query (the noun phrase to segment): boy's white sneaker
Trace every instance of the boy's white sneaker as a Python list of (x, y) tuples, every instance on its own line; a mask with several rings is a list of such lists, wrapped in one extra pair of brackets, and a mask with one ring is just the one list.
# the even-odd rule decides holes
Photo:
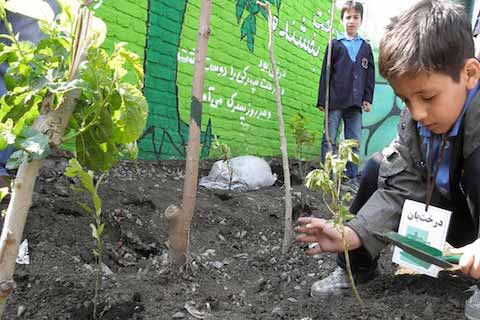
[[(337, 266), (333, 272), (328, 276), (321, 280), (314, 282), (311, 288), (311, 297), (325, 297), (331, 295), (340, 295), (344, 293), (349, 291), (352, 287), (349, 279), (347, 271), (342, 268)], [(368, 272), (353, 275), (355, 280), (356, 284), (359, 284), (367, 282), (371, 280), (380, 274), (378, 267), (376, 267)]]
[(480, 320), (480, 290), (476, 285), (473, 289), (474, 291), (473, 295), (465, 302), (465, 318), (468, 320)]
[(348, 278), (348, 274), (345, 270), (338, 266), (337, 266), (335, 270), (327, 277), (321, 280), (314, 282), (311, 288), (311, 297), (323, 297), (331, 295), (340, 295), (345, 291), (351, 288), (351, 284)]

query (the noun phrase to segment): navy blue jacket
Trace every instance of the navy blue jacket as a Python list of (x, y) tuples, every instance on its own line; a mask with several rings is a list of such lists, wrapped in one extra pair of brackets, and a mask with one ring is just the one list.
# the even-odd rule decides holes
[[(369, 44), (364, 40), (356, 57), (356, 62), (352, 61), (345, 46), (338, 40), (332, 40), (332, 56), (330, 86), (330, 99), (329, 110), (339, 110), (348, 108), (354, 106), (361, 108), (364, 100), (372, 104), (375, 84), (375, 69), (372, 50)], [(317, 106), (325, 106), (326, 84), (326, 69), (328, 46), (324, 56), (320, 80)]]

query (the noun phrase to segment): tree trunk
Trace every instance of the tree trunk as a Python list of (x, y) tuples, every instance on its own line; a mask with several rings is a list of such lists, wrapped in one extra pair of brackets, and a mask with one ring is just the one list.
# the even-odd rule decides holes
[(192, 95), (190, 119), (189, 137), (186, 155), (186, 164), (183, 197), (181, 207), (175, 210), (175, 219), (169, 214), (165, 214), (169, 222), (169, 257), (174, 266), (180, 267), (184, 265), (187, 261), (189, 253), (189, 239), (190, 227), (193, 216), (193, 212), (195, 207), (198, 177), (199, 156), (200, 146), (200, 136), (202, 109), (202, 99), (204, 87), (204, 83), (205, 67), (210, 29), (210, 21), (212, 0), (202, 0), (201, 12), (200, 17), (195, 60), (194, 75), (192, 85)]
[(276, 101), (278, 122), (281, 146), (282, 159), (282, 163), (284, 175), (285, 197), (285, 217), (284, 236), (282, 244), (282, 253), (286, 254), (290, 247), (293, 238), (292, 225), (292, 205), (291, 186), (289, 165), (288, 156), (287, 143), (283, 115), (283, 109), (281, 99), (281, 94), (277, 69), (274, 53), (273, 21), (273, 20), (269, 4), (257, 2), (258, 4), (263, 6), (266, 8), (268, 16), (269, 36), (269, 54), (271, 62), (275, 86), (275, 95)]
[[(0, 317), (5, 309), (6, 299), (15, 287), (13, 277), (18, 251), (23, 235), (23, 231), (31, 204), (33, 191), (38, 171), (43, 164), (43, 160), (35, 160), (31, 162), (24, 161), (20, 166), (12, 188), (12, 197), (9, 203), (0, 240)], [(53, 96), (49, 94), (45, 97), (42, 106), (41, 115), (34, 121), (33, 128), (49, 136), (49, 145), (56, 146), (60, 143), (71, 116), (75, 108), (76, 101), (80, 95), (80, 90), (73, 90), (65, 94), (63, 103), (56, 109), (52, 107)], [(77, 18), (77, 25), (75, 43), (70, 71), (69, 79), (73, 80), (77, 76), (78, 66), (85, 58), (86, 50), (88, 46), (87, 36), (91, 20), (91, 13), (84, 7)]]

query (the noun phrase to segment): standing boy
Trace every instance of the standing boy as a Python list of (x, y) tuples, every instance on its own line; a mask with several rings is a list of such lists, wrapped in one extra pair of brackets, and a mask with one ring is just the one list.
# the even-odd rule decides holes
[[(452, 211), (451, 220), (446, 240), (455, 247), (463, 247), (463, 253), (459, 264), (463, 273), (480, 280), (480, 242), (479, 238), (480, 188), (478, 181), (480, 174), (480, 62), (474, 58), (474, 47), (470, 22), (463, 8), (452, 1), (432, 0), (423, 0), (393, 19), (388, 26), (380, 44), (379, 65), (381, 74), (389, 81), (397, 96), (404, 101), (406, 109), (402, 112), (397, 137), (382, 153), (367, 164), (357, 196), (349, 211), (357, 215), (345, 226), (345, 233), (350, 253), (354, 275), (358, 282), (367, 281), (377, 274), (377, 260), (385, 244), (373, 234), (388, 230), (398, 230), (403, 205), (406, 199), (422, 202)], [(297, 239), (302, 242), (318, 242), (318, 246), (308, 251), (308, 255), (324, 252), (342, 252), (343, 248), (339, 231), (322, 219), (310, 218), (300, 218), (296, 230), (301, 233)], [(328, 277), (313, 284), (311, 292), (313, 296), (321, 296), (339, 292), (350, 287), (345, 270), (345, 258), (339, 253), (337, 261), (339, 267)], [(474, 294), (465, 304), (466, 319), (480, 319), (480, 290), (476, 288)]]
[[(341, 21), (344, 27), (344, 33), (339, 35), (332, 43), (331, 67), (329, 88), (330, 88), (328, 131), (333, 152), (336, 152), (336, 143), (339, 126), (342, 119), (344, 123), (344, 138), (357, 140), (360, 145), (362, 126), (362, 110), (367, 112), (371, 111), (375, 81), (375, 71), (372, 50), (369, 44), (358, 35), (358, 30), (362, 23), (363, 17), (363, 7), (361, 3), (354, 1), (346, 1), (341, 10)], [(326, 96), (326, 86), (327, 52), (324, 57), (320, 81), (317, 106), (324, 111)], [(351, 179), (358, 175), (358, 165), (348, 162), (346, 176)], [(326, 139), (325, 128), (322, 140), (322, 163), (328, 150), (328, 143)], [(358, 153), (358, 149), (354, 150)]]

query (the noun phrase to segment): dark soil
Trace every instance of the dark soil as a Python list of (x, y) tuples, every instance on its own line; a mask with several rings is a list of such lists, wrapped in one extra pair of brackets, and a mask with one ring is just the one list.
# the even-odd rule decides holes
[[(281, 253), (284, 218), (284, 189), (279, 185), (248, 193), (222, 192), (199, 189), (191, 234), (191, 274), (180, 277), (170, 270), (166, 262), (166, 225), (163, 219), (163, 211), (171, 204), (180, 204), (183, 187), (183, 162), (140, 162), (136, 164), (122, 163), (110, 172), (100, 190), (103, 201), (103, 217), (106, 224), (104, 270), (98, 309), (103, 319), (197, 319), (189, 313), (198, 310), (197, 318), (207, 313), (206, 319), (238, 320), (251, 319), (293, 319), (297, 320), (330, 319), (390, 319), (394, 320), (421, 319), (463, 319), (464, 302), (470, 294), (467, 289), (474, 283), (457, 272), (443, 272), (438, 279), (413, 274), (400, 274), (390, 262), (390, 249), (386, 249), (380, 263), (382, 275), (358, 288), (366, 304), (361, 307), (351, 294), (315, 299), (308, 296), (312, 282), (328, 275), (336, 267), (334, 255), (307, 257), (301, 248), (294, 244), (286, 256)], [(17, 265), (15, 280), (18, 288), (9, 300), (5, 319), (92, 319), (92, 301), (95, 285), (94, 243), (89, 225), (91, 220), (77, 203), (86, 197), (74, 193), (69, 187), (72, 182), (61, 174), (66, 164), (66, 160), (48, 160), (36, 184), (34, 197), (24, 235), (28, 239), (31, 261), (29, 265)], [(319, 216), (324, 215), (319, 195), (307, 192), (307, 207), (304, 211)], [(298, 192), (306, 192), (301, 185), (295, 185), (295, 206), (299, 207)], [(209, 163), (202, 164), (201, 175), (207, 175)], [(271, 167), (278, 171), (282, 169), (278, 164)], [(295, 210), (297, 216), (303, 210)]]

